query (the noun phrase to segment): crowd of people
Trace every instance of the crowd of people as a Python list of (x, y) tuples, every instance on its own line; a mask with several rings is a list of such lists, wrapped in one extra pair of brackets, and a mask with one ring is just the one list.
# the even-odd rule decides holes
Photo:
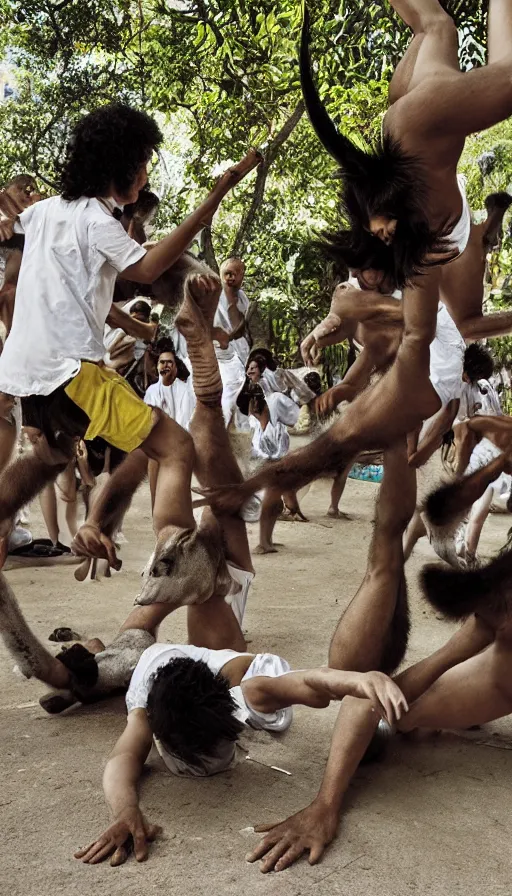
[[(247, 727), (281, 733), (291, 725), (293, 704), (319, 709), (341, 700), (323, 781), (311, 805), (269, 829), (250, 857), (265, 870), (283, 870), (305, 852), (316, 863), (336, 833), (344, 796), (364, 755), (380, 755), (396, 732), (477, 726), (512, 712), (508, 579), (511, 551), (486, 564), (478, 556), (479, 535), (493, 503), (512, 511), (512, 420), (501, 411), (489, 338), (512, 331), (512, 312), (483, 314), (484, 282), (487, 255), (499, 242), (511, 195), (495, 192), (486, 198), (486, 221), (474, 225), (457, 167), (466, 136), (511, 115), (512, 2), (489, 2), (488, 65), (463, 74), (458, 67), (457, 30), (437, 0), (392, 0), (392, 5), (413, 32), (412, 42), (394, 74), (380, 142), (366, 153), (335, 129), (316, 91), (309, 54), (309, 19), (306, 11), (300, 57), (304, 98), (313, 128), (340, 166), (347, 228), (329, 236), (324, 249), (340, 271), (329, 314), (301, 343), (304, 367), (285, 369), (250, 332), (243, 259), (228, 256), (216, 273), (189, 250), (194, 238), (210, 224), (224, 196), (262, 162), (255, 149), (226, 171), (203, 202), (160, 242), (147, 239), (159, 200), (148, 188), (147, 164), (163, 138), (153, 118), (120, 103), (101, 107), (77, 123), (62, 163), (59, 194), (43, 198), (32, 175), (15, 175), (0, 192), (0, 244), (4, 265), (0, 297), (3, 343), (0, 367), (0, 563), (77, 563), (76, 578), (121, 569), (122, 523), (136, 489), (149, 477), (155, 544), (132, 610), (108, 646), (96, 638), (52, 656), (31, 631), (6, 576), (0, 572), (0, 634), (25, 676), (40, 679), (49, 689), (39, 702), (49, 714), (126, 690), (127, 723), (107, 762), (102, 783), (113, 823), (75, 856), (86, 863), (126, 861), (131, 843), (137, 860), (143, 860), (159, 830), (142, 815), (137, 785), (153, 742), (173, 775), (207, 777), (235, 766), (240, 733)], [(243, 623), (254, 573), (246, 525), (259, 522), (258, 554), (276, 553), (273, 533), (278, 518), (306, 522), (297, 494), (316, 477), (333, 479), (328, 515), (336, 517), (351, 467), (379, 455), (384, 470), (364, 580), (333, 631), (326, 665), (294, 672), (280, 655), (248, 652)], [(424, 535), (444, 564), (425, 566), (422, 587), (430, 604), (463, 624), (440, 650), (398, 673), (407, 652), (410, 623), (404, 564)], [(324, 390), (321, 364), (323, 348), (350, 338), (358, 348), (357, 358), (340, 383)], [(188, 644), (158, 642), (158, 627), (170, 613), (187, 606)], [(27, 507), (39, 496), (49, 538), (33, 538), (27, 527)], [(291, 451), (292, 436), (305, 413), (313, 426), (301, 447)], [(172, 326), (160, 322), (160, 306), (171, 309)]]

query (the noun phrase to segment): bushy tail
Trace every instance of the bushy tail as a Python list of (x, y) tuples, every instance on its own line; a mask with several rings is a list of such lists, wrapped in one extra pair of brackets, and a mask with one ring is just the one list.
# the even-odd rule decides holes
[(487, 618), (491, 617), (497, 621), (504, 618), (512, 607), (512, 550), (491, 561), (487, 566), (471, 571), (461, 571), (437, 565), (428, 565), (423, 571), (421, 577), (422, 586), (426, 597), (433, 607), (451, 619), (460, 620), (474, 613), (478, 613)]
[(441, 487), (429, 495), (425, 503), (425, 511), (428, 522), (434, 527), (441, 528), (448, 526), (452, 527), (459, 523), (465, 516), (470, 506), (464, 498), (464, 486), (465, 480), (462, 479)]
[(0, 635), (8, 651), (16, 661), (21, 671), (26, 678), (34, 677), (47, 682), (49, 669), (55, 664), (56, 660), (46, 649), (31, 631), (22, 613), (15, 596), (4, 575), (0, 572)]
[(379, 669), (389, 675), (392, 675), (400, 665), (406, 653), (410, 628), (410, 619), (407, 588), (405, 577), (403, 574), (400, 581), (395, 610), (383, 650)]

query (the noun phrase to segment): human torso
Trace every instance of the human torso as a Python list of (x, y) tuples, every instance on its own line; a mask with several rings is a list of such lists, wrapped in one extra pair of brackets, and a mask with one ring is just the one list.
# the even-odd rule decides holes
[(403, 151), (415, 157), (424, 169), (424, 179), (427, 190), (427, 207), (429, 220), (433, 230), (456, 224), (462, 213), (462, 200), (457, 178), (457, 166), (464, 147), (464, 139), (454, 140), (452, 133), (445, 138), (439, 129), (428, 129), (421, 100), (421, 87), (417, 87), (394, 103), (388, 110), (383, 121), (383, 133), (387, 134), (400, 144)]
[(52, 197), (28, 208), (19, 218), (25, 237), (25, 244), (18, 282), (12, 329), (0, 362), (0, 390), (18, 395), (49, 394), (78, 373), (81, 360), (100, 362), (104, 353), (103, 338), (105, 321), (111, 305), (117, 271), (141, 258), (146, 252), (127, 237), (120, 224), (98, 200), (84, 197), (72, 202), (66, 202), (60, 197)]

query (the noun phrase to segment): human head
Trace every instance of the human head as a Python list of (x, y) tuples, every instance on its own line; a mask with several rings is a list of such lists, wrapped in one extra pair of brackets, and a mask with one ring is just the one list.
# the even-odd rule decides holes
[(35, 180), (31, 175), (25, 174), (21, 174), (12, 178), (5, 184), (3, 188), (17, 203), (23, 209), (33, 204), (41, 199), (41, 195), (39, 191)]
[(259, 384), (250, 382), (247, 386), (246, 390), (248, 401), (248, 415), (261, 416), (268, 408), (263, 390)]
[(309, 52), (310, 39), (309, 16), (306, 9), (300, 52), (300, 69), (303, 97), (311, 123), (324, 147), (338, 163), (343, 183), (342, 194), (342, 212), (348, 226), (337, 233), (327, 233), (325, 250), (340, 267), (346, 266), (363, 270), (369, 268), (381, 269), (392, 275), (398, 287), (402, 288), (427, 266), (427, 257), (436, 251), (449, 251), (441, 235), (431, 230), (426, 210), (427, 184), (423, 169), (416, 159), (406, 153), (396, 141), (385, 135), (372, 150), (365, 150), (340, 132), (329, 116), (315, 86)]
[(175, 352), (168, 351), (160, 353), (157, 366), (158, 372), (161, 378), (163, 385), (167, 386), (171, 386), (177, 378), (178, 371), (177, 366)]
[(147, 302), (143, 300), (140, 300), (131, 305), (129, 312), (130, 316), (131, 317), (139, 321), (144, 323), (148, 323), (150, 318), (151, 310), (151, 305)]
[(222, 283), (234, 289), (239, 289), (242, 285), (245, 273), (245, 266), (242, 260), (237, 257), (230, 257), (223, 262), (220, 269)]
[(258, 383), (262, 375), (266, 368), (266, 364), (264, 358), (260, 355), (254, 355), (248, 362), (246, 368), (247, 375), (252, 383)]
[(473, 343), (466, 348), (464, 356), (463, 373), (463, 380), (467, 383), (477, 383), (479, 379), (484, 379), (488, 380), (492, 375), (494, 370), (494, 362), (492, 356), (488, 350), (478, 343)]
[(162, 135), (155, 121), (145, 113), (120, 103), (103, 106), (81, 119), (73, 129), (61, 171), (61, 190), (63, 198), (68, 201), (76, 200), (82, 196), (99, 197), (113, 197), (115, 201), (122, 205), (136, 202), (140, 192), (147, 182), (147, 165), (154, 151), (162, 141)]
[(195, 769), (203, 768), (206, 760), (214, 758), (224, 744), (235, 744), (244, 726), (235, 716), (236, 705), (231, 694), (228, 680), (220, 674), (215, 675), (204, 662), (188, 658), (176, 657), (158, 670), (153, 677), (148, 695), (147, 710), (148, 721), (155, 736), (170, 754)]

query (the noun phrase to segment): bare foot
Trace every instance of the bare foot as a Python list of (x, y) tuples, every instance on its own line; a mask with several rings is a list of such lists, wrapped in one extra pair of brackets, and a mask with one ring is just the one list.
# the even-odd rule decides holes
[(177, 328), (187, 341), (191, 339), (204, 338), (211, 340), (213, 336), (213, 321), (217, 307), (221, 288), (220, 280), (215, 276), (203, 275), (195, 273), (188, 276), (185, 283), (184, 299), (175, 320)]
[(340, 519), (351, 520), (352, 518), (351, 516), (343, 512), (336, 508), (330, 507), (327, 512), (327, 516), (334, 519)]
[(254, 549), (253, 553), (255, 554), (262, 555), (274, 553), (278, 553), (277, 548), (284, 546), (278, 543), (273, 543), (267, 546), (260, 544)]
[(277, 518), (279, 521), (292, 522), (309, 522), (308, 518), (305, 517), (300, 510), (292, 510), (285, 508)]

